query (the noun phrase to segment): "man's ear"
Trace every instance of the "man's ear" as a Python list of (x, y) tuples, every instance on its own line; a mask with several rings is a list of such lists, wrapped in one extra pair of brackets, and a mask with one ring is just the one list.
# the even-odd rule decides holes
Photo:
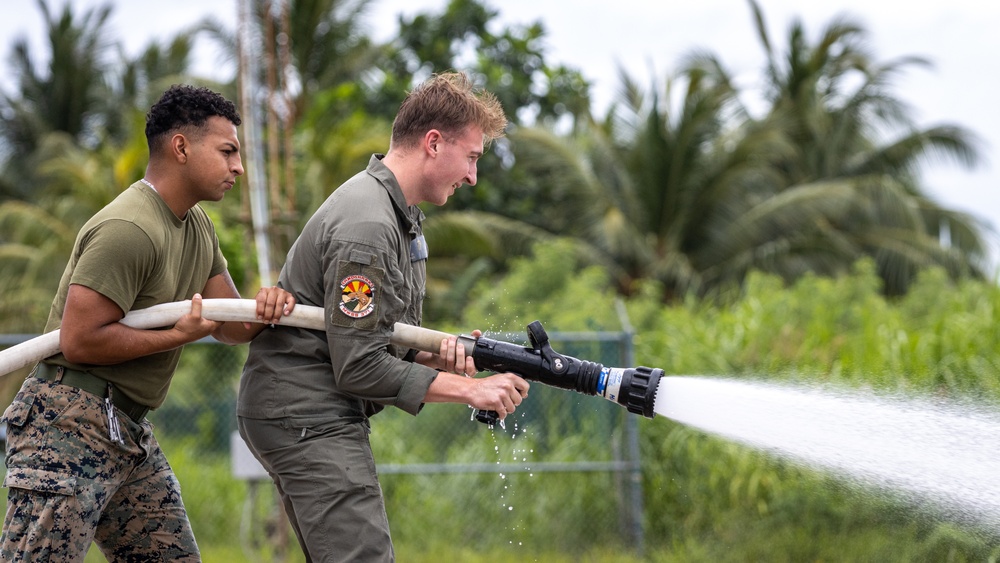
[(439, 151), (439, 147), (443, 142), (443, 137), (439, 131), (435, 129), (430, 129), (425, 135), (423, 139), (424, 143), (424, 147), (427, 152), (432, 155), (436, 155)]
[(189, 147), (189, 143), (183, 133), (175, 133), (170, 140), (170, 144), (171, 156), (176, 159), (180, 163), (186, 163), (188, 155), (186, 154)]

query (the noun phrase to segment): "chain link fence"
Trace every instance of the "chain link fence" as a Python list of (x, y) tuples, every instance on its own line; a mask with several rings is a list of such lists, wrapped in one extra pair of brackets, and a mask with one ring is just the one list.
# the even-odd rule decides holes
[[(511, 546), (530, 552), (585, 553), (596, 549), (643, 551), (641, 478), (636, 416), (604, 399), (534, 384), (527, 399), (502, 427), (491, 428), (473, 420), (470, 408), (460, 405), (430, 404), (416, 418), (391, 407), (373, 418), (371, 439), (395, 543), (415, 549), (448, 552), (448, 546), (477, 546), (482, 549), (501, 549)], [(281, 554), (298, 550), (277, 507), (270, 481), (236, 435), (235, 409), (238, 380), (246, 354), (246, 346), (230, 347), (208, 339), (186, 346), (165, 404), (148, 416), (184, 488), (184, 499), (200, 542), (237, 541), (246, 548), (248, 560), (282, 560)], [(548, 333), (552, 344), (560, 353), (612, 366), (631, 366), (632, 345), (629, 333), (609, 333)], [(5, 406), (12, 397), (22, 377), (11, 373), (3, 382)], [(29, 335), (0, 336), (0, 348), (29, 339)], [(490, 336), (512, 342), (525, 342), (524, 335)]]

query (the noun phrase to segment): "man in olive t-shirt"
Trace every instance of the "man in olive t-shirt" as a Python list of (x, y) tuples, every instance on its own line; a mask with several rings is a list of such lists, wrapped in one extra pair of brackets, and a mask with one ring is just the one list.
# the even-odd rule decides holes
[[(180, 495), (178, 482), (158, 445), (144, 414), (163, 403), (182, 345), (210, 335), (226, 343), (247, 342), (263, 325), (215, 322), (201, 317), (201, 298), (238, 298), (210, 220), (197, 203), (220, 200), (243, 172), (236, 129), (241, 121), (232, 102), (204, 88), (173, 86), (150, 109), (145, 130), (151, 156), (144, 176), (98, 213), (80, 230), (53, 304), (45, 331), (60, 329), (60, 353), (36, 365), (3, 417), (8, 427), (5, 487), (10, 488), (0, 547), (0, 561), (82, 561), (94, 541), (109, 561), (200, 561), (200, 555)], [(191, 310), (172, 326), (161, 330), (136, 330), (119, 322), (129, 311), (191, 298)], [(257, 295), (257, 317), (263, 322), (276, 323), (294, 307), (294, 298), (279, 288), (264, 288)]]

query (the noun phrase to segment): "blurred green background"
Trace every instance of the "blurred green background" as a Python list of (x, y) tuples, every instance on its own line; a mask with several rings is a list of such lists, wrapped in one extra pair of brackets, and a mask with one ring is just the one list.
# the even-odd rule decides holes
[[(431, 251), (425, 326), (465, 334), (475, 328), (518, 339), (530, 321), (540, 319), (552, 334), (584, 336), (557, 341), (560, 352), (607, 364), (660, 366), (667, 374), (721, 376), (837, 386), (997, 405), (1000, 298), (990, 251), (996, 234), (976, 219), (928, 197), (924, 171), (945, 159), (969, 167), (983, 161), (984, 148), (974, 132), (958, 124), (918, 127), (893, 83), (920, 59), (881, 60), (864, 45), (869, 33), (850, 18), (811, 31), (796, 22), (783, 37), (768, 35), (759, 3), (746, 3), (767, 61), (759, 76), (766, 102), (750, 111), (744, 91), (717, 55), (694, 48), (662, 82), (621, 75), (620, 96), (606, 113), (591, 108), (591, 85), (580, 71), (547, 58), (544, 25), (497, 25), (497, 9), (476, 0), (451, 0), (439, 10), (402, 18), (391, 41), (375, 42), (358, 23), (367, 1), (295, 0), (284, 3), (247, 2), (256, 53), (241, 48), (232, 22), (203, 21), (130, 57), (108, 24), (114, 6), (57, 9), (39, 0), (49, 51), (40, 53), (17, 37), (6, 45), (11, 80), (0, 96), (0, 329), (9, 344), (40, 332), (77, 231), (85, 220), (142, 175), (147, 155), (142, 131), (146, 109), (168, 85), (181, 81), (208, 85), (239, 101), (246, 121), (261, 143), (243, 145), (262, 178), (205, 207), (213, 217), (234, 278), (245, 296), (275, 274), (301, 225), (334, 188), (365, 165), (371, 153), (386, 150), (392, 116), (407, 90), (431, 72), (461, 69), (499, 97), (512, 121), (508, 132), (480, 162), (480, 183), (460, 190), (444, 208), (427, 207), (425, 229)], [(461, 405), (432, 405), (417, 417), (389, 411), (374, 418), (372, 436), (399, 561), (996, 561), (1000, 547), (994, 532), (938, 518), (929, 510), (692, 430), (662, 417), (643, 420), (606, 401), (537, 385), (509, 428), (487, 430)], [(186, 348), (166, 405), (150, 416), (179, 480), (206, 561), (302, 561), (275, 507), (271, 486), (234, 477), (230, 450), (235, 390), (246, 348), (197, 343)], [(196, 39), (213, 41), (234, 60), (250, 62), (246, 83), (210, 81), (191, 72)], [(4, 405), (19, 387), (23, 372), (0, 379)], [(269, 209), (263, 217), (250, 213), (250, 192), (263, 193)], [(251, 236), (254, 224), (269, 234), (266, 248)]]

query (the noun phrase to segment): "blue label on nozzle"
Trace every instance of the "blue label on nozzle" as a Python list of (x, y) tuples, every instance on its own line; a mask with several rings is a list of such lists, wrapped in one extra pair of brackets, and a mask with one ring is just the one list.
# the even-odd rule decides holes
[(606, 388), (608, 378), (609, 370), (611, 368), (603, 367), (601, 371), (599, 381), (597, 387), (597, 395), (603, 396)]
[(600, 394), (608, 399), (617, 402), (624, 371), (622, 368), (603, 368), (602, 373), (605, 390)]

